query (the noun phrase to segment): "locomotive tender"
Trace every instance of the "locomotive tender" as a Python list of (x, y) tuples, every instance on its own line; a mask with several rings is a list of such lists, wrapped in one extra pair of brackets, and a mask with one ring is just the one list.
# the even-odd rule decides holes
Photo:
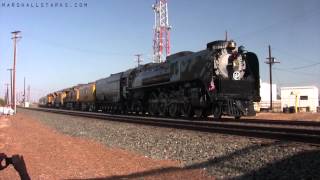
[(243, 116), (255, 115), (253, 103), (260, 101), (259, 88), (260, 88), (259, 75), (259, 64), (257, 56), (254, 53), (246, 51), (243, 46), (237, 47), (234, 41), (220, 41), (209, 42), (206, 49), (198, 52), (184, 51), (168, 56), (165, 62), (161, 63), (150, 63), (133, 68), (116, 74), (112, 74), (108, 77), (100, 79), (92, 83), (79, 85), (56, 92), (50, 94), (40, 99), (39, 104), (43, 106), (92, 111), (101, 111), (111, 113), (121, 113), (148, 114), (153, 116), (188, 117), (205, 117), (212, 114), (217, 119), (224, 115), (233, 116), (236, 118)]

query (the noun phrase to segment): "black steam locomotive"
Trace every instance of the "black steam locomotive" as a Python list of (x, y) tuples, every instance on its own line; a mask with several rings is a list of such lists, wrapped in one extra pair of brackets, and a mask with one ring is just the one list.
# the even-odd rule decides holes
[(253, 102), (260, 101), (259, 89), (260, 87), (258, 58), (254, 53), (246, 51), (243, 46), (237, 47), (234, 41), (215, 41), (207, 44), (207, 49), (197, 52), (184, 51), (168, 56), (165, 62), (161, 63), (150, 63), (122, 72), (115, 74), (111, 74), (110, 76), (85, 85), (79, 85), (49, 94), (47, 96), (40, 99), (40, 105), (49, 107), (53, 107), (94, 111), (101, 111), (111, 113), (123, 113), (148, 114), (153, 116), (188, 117), (204, 117), (212, 115), (216, 118), (221, 118), (222, 115), (234, 116), (236, 118), (243, 116), (255, 115)]

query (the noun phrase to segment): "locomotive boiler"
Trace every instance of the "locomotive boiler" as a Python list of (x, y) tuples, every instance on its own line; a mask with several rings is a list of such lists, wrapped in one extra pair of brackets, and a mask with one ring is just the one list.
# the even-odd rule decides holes
[(257, 56), (254, 53), (246, 51), (243, 46), (238, 47), (234, 41), (215, 41), (207, 44), (206, 49), (198, 52), (184, 51), (168, 56), (165, 62), (161, 63), (150, 63), (133, 68), (119, 73), (113, 74), (108, 77), (100, 79), (95, 82), (95, 98), (90, 99), (90, 110), (101, 111), (112, 113), (123, 113), (146, 114), (154, 116), (187, 117), (205, 117), (212, 114), (214, 118), (221, 118), (222, 115), (234, 116), (236, 118), (243, 116), (256, 115), (252, 103), (260, 100), (259, 90), (260, 86), (259, 77), (259, 65)]
[(215, 118), (219, 118), (223, 115), (233, 116), (237, 118), (244, 115), (254, 115), (253, 101), (260, 101), (259, 90), (259, 66), (257, 56), (253, 53), (246, 51), (243, 46), (237, 47), (234, 41), (215, 41), (207, 44), (207, 49), (197, 52), (189, 52), (191, 51), (180, 52), (167, 57), (166, 62), (158, 64), (154, 63), (147, 64), (137, 68), (133, 74), (132, 83), (125, 88), (129, 90), (131, 96), (128, 103), (132, 106), (131, 111), (137, 111), (134, 109), (141, 109), (153, 115), (167, 116), (176, 117), (182, 115), (186, 117), (194, 117), (192, 116), (203, 117), (213, 114)]

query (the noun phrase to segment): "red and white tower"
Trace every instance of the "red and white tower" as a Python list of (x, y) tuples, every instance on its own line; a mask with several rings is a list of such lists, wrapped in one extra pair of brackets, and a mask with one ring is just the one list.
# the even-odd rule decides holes
[(168, 14), (168, 9), (167, 0), (156, 0), (156, 3), (152, 6), (154, 11), (155, 17), (154, 31), (153, 48), (153, 59), (155, 63), (159, 63), (165, 61), (166, 57), (166, 56), (170, 55), (170, 34), (169, 32), (171, 28), (169, 25)]

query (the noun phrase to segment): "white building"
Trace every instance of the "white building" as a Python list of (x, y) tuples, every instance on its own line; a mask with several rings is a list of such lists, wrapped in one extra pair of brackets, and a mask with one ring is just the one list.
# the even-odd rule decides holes
[[(263, 109), (269, 109), (270, 107), (270, 83), (264, 82), (263, 83), (260, 79), (260, 92), (261, 100), (259, 104), (259, 108), (262, 110)], [(277, 88), (276, 84), (272, 84), (272, 95), (273, 105), (276, 104), (277, 104)]]
[(318, 92), (319, 94), (318, 88), (314, 86), (302, 86), (298, 87), (281, 87), (281, 110), (285, 107), (295, 106), (296, 103), (298, 107), (298, 110), (303, 111), (305, 111), (316, 112), (319, 105)]
[[(268, 102), (270, 105), (270, 83), (262, 82), (260, 82), (260, 90), (261, 102)], [(277, 100), (277, 88), (276, 84), (272, 84), (272, 100)]]

